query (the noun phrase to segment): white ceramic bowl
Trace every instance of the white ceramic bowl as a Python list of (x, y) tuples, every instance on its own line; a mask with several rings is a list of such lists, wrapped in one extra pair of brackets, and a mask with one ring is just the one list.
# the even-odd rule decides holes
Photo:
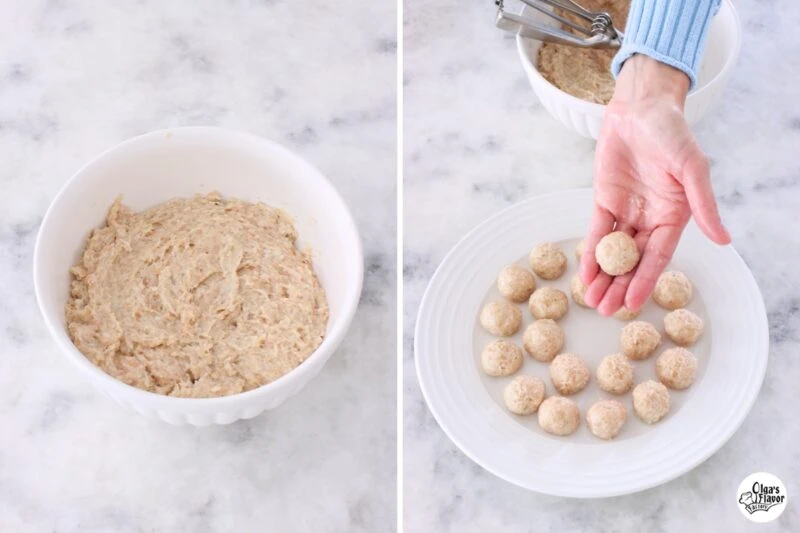
[[(250, 418), (277, 406), (303, 388), (320, 370), (342, 340), (353, 318), (360, 296), (363, 277), (363, 255), (358, 231), (347, 206), (331, 184), (320, 172), (291, 152), (277, 144), (252, 135), (209, 127), (188, 127), (149, 133), (129, 140), (105, 152), (82, 168), (65, 184), (48, 209), (37, 238), (34, 257), (34, 283), (40, 309), (49, 330), (65, 355), (88, 377), (92, 384), (122, 405), (133, 409), (146, 417), (160, 419), (172, 424), (210, 425), (230, 423), (239, 419)], [(326, 337), (316, 351), (297, 368), (273, 382), (253, 390), (225, 397), (204, 399), (173, 398), (134, 388), (106, 374), (84, 357), (71, 341), (66, 331), (64, 310), (68, 295), (70, 280), (68, 270), (78, 259), (90, 230), (101, 225), (112, 202), (120, 193), (130, 208), (141, 210), (172, 198), (185, 197), (212, 191), (249, 201), (260, 201), (285, 210), (294, 218), (302, 246), (311, 246), (315, 270), (327, 294), (330, 316)]]
[[(720, 101), (725, 84), (740, 52), (742, 31), (739, 18), (729, 0), (724, 0), (710, 26), (707, 45), (698, 76), (698, 87), (688, 95), (685, 107), (685, 116), (691, 126), (696, 123)], [(537, 54), (542, 42), (523, 38), (517, 35), (517, 47), (522, 63), (532, 86), (540, 101), (550, 114), (567, 127), (586, 137), (597, 138), (602, 122), (605, 106), (579, 99), (557, 88), (545, 79), (537, 70)], [(553, 22), (551, 18), (525, 5), (522, 13), (545, 24)]]

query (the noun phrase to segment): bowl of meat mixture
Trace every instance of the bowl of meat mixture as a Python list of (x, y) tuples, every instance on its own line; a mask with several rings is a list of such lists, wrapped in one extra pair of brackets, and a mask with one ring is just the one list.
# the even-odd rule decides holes
[[(527, 39), (517, 35), (517, 49), (527, 77), (542, 105), (556, 120), (585, 137), (598, 138), (605, 107), (613, 95), (615, 82), (610, 69), (616, 49), (588, 49)], [(723, 0), (709, 27), (708, 38), (697, 76), (697, 86), (688, 94), (685, 106), (685, 117), (690, 124), (695, 124), (721, 100), (723, 91), (739, 53), (741, 42), (741, 24), (730, 0)], [(624, 32), (631, 0), (581, 0), (580, 4), (589, 10), (607, 12), (611, 17), (615, 27)], [(553, 24), (552, 17), (525, 5), (520, 13), (542, 24)], [(556, 10), (560, 15), (579, 23), (570, 13)], [(575, 31), (565, 27), (567, 31)]]
[(223, 424), (254, 416), (281, 403), (304, 387), (317, 374), (344, 337), (358, 305), (363, 277), (363, 257), (358, 231), (349, 210), (329, 181), (310, 165), (280, 145), (251, 135), (206, 126), (157, 131), (131, 139), (100, 155), (76, 173), (57, 195), (44, 218), (37, 240), (34, 259), (34, 280), (38, 302), (48, 328), (63, 352), (104, 394), (146, 416), (177, 424)]

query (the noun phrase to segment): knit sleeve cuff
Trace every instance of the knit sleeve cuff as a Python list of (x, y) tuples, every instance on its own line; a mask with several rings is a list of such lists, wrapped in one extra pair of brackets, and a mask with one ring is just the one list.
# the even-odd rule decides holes
[(690, 89), (695, 88), (697, 81), (697, 71), (703, 56), (710, 22), (719, 7), (720, 0), (632, 0), (622, 46), (612, 61), (612, 74), (617, 77), (623, 63), (634, 54), (643, 54), (682, 71), (690, 78)]

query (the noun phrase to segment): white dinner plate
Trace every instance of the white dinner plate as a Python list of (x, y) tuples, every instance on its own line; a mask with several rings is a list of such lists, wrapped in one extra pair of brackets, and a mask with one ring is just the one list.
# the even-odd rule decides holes
[[(513, 415), (503, 407), (502, 388), (515, 377), (489, 378), (480, 369), (480, 351), (493, 337), (482, 330), (477, 318), (484, 303), (501, 297), (494, 284), (500, 268), (515, 261), (527, 266), (527, 254), (537, 242), (559, 242), (570, 261), (568, 271), (556, 281), (537, 280), (537, 286), (555, 286), (569, 295), (569, 280), (578, 270), (573, 248), (588, 227), (592, 204), (592, 190), (581, 189), (540, 196), (519, 203), (495, 215), (466, 235), (447, 255), (435, 273), (422, 300), (415, 332), (415, 358), (421, 389), (429, 407), (442, 429), (467, 456), (493, 474), (524, 488), (553, 495), (585, 498), (606, 497), (636, 492), (670, 481), (700, 464), (718, 450), (740, 426), (755, 401), (765, 375), (768, 353), (768, 325), (760, 290), (744, 262), (731, 246), (720, 247), (707, 240), (693, 222), (687, 227), (669, 268), (683, 271), (694, 284), (694, 298), (688, 307), (704, 319), (705, 329), (700, 341), (690, 348), (699, 360), (696, 382), (686, 391), (671, 391), (671, 412), (658, 424), (647, 426), (633, 413), (630, 393), (617, 397), (628, 407), (628, 421), (614, 441), (600, 441), (585, 426), (585, 412), (594, 400), (611, 396), (598, 389), (594, 374), (601, 357), (619, 351), (619, 333), (625, 323), (577, 306), (570, 297), (570, 310), (560, 322), (567, 336), (565, 351), (576, 352), (589, 364), (593, 375), (588, 388), (573, 397), (581, 408), (582, 426), (575, 434), (567, 437), (550, 436), (539, 428), (535, 414), (527, 417)], [(634, 363), (636, 383), (655, 378), (655, 360), (658, 353), (673, 345), (665, 338), (654, 356)], [(528, 373), (545, 380), (548, 396), (554, 393), (546, 365), (526, 356), (524, 366), (516, 375)], [(649, 301), (638, 319), (652, 321), (662, 333), (665, 311)], [(523, 311), (523, 329), (511, 338), (520, 344), (524, 327), (533, 321), (526, 304), (519, 304)]]

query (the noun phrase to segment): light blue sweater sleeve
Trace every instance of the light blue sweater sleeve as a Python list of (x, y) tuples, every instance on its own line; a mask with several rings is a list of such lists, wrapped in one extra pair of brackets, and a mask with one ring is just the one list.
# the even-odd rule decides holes
[(695, 87), (697, 80), (697, 71), (703, 55), (710, 22), (718, 10), (721, 0), (632, 0), (622, 45), (612, 63), (612, 74), (617, 76), (625, 60), (635, 54), (643, 54), (676, 68), (686, 73), (691, 82), (690, 89)]

